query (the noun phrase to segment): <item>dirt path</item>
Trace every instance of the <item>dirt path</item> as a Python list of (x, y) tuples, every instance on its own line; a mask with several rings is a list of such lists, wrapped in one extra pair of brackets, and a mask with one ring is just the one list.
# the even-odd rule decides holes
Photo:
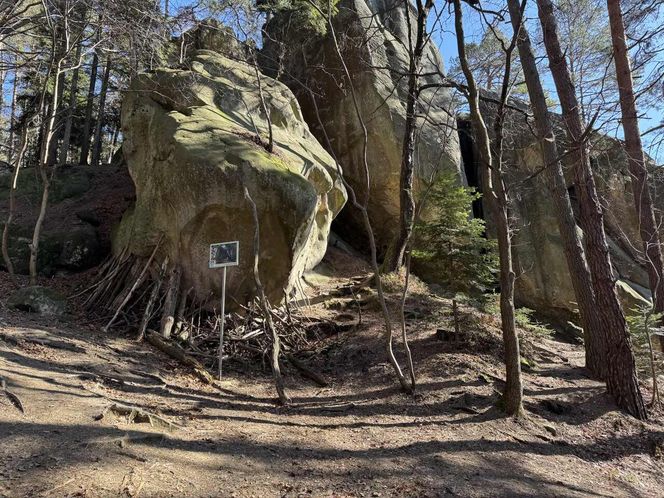
[[(331, 388), (317, 389), (290, 371), (287, 380), (294, 406), (280, 409), (273, 404), (269, 377), (258, 372), (251, 375), (232, 370), (221, 391), (202, 384), (170, 360), (151, 349), (117, 337), (105, 336), (96, 328), (81, 328), (65, 323), (28, 323), (25, 315), (10, 315), (0, 326), (0, 374), (23, 403), (26, 414), (21, 414), (6, 397), (0, 395), (0, 497), (42, 496), (192, 496), (368, 496), (663, 496), (664, 468), (661, 455), (664, 431), (660, 420), (641, 424), (614, 410), (597, 383), (588, 379), (577, 365), (583, 357), (579, 347), (543, 337), (536, 344), (537, 367), (525, 376), (529, 420), (519, 423), (502, 417), (494, 407), (498, 385), (491, 376), (500, 374), (500, 366), (482, 356), (436, 340), (426, 327), (413, 333), (413, 347), (421, 384), (415, 398), (398, 393), (387, 366), (380, 359), (372, 325), (336, 339), (337, 345), (325, 360), (334, 380)], [(134, 405), (157, 413), (180, 427), (169, 430), (110, 416), (96, 420), (113, 403)]]

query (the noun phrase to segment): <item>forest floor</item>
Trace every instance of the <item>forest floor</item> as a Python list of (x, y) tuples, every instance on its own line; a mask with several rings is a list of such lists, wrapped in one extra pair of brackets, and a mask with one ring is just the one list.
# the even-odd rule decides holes
[[(103, 333), (99, 324), (74, 312), (58, 321), (0, 308), (0, 375), (23, 406), (24, 414), (16, 406), (16, 400), (0, 393), (0, 497), (113, 497), (213, 497), (332, 496), (336, 497), (441, 496), (485, 497), (556, 496), (664, 496), (664, 415), (655, 411), (648, 422), (640, 422), (617, 410), (601, 384), (589, 378), (583, 367), (583, 348), (564, 337), (530, 329), (520, 330), (527, 363), (524, 371), (526, 419), (505, 418), (496, 407), (503, 373), (497, 318), (466, 307), (462, 309), (464, 341), (439, 341), (435, 330), (450, 327), (449, 301), (423, 291), (407, 301), (408, 330), (419, 383), (414, 397), (400, 392), (382, 351), (380, 315), (370, 306), (362, 311), (362, 321), (346, 331), (319, 339), (306, 362), (330, 379), (330, 387), (322, 388), (286, 369), (286, 383), (293, 404), (277, 407), (269, 371), (229, 359), (226, 377), (217, 387), (200, 383), (187, 368), (145, 344), (137, 344), (121, 333)], [(329, 294), (353, 276), (336, 273), (336, 277), (312, 276), (312, 314), (335, 316), (351, 304)], [(162, 417), (151, 424), (139, 417), (132, 421), (107, 409), (114, 404), (138, 407)]]

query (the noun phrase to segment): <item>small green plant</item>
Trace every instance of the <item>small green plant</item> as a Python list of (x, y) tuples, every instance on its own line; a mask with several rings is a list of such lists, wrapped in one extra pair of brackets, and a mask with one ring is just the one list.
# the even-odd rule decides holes
[(535, 310), (525, 307), (515, 308), (515, 319), (516, 325), (535, 334), (550, 336), (553, 331), (533, 317)]
[[(553, 330), (549, 328), (534, 317), (535, 310), (525, 307), (519, 307), (515, 309), (515, 322), (518, 327), (538, 335), (549, 336)], [(476, 302), (476, 306), (485, 313), (495, 316), (500, 317), (500, 294), (493, 294), (486, 297), (480, 302)]]
[(413, 259), (424, 264), (438, 275), (438, 281), (454, 292), (481, 293), (494, 286), (497, 263), (496, 242), (485, 237), (485, 224), (483, 220), (472, 217), (472, 203), (482, 197), (475, 190), (458, 184), (456, 178), (450, 174), (444, 174), (437, 180), (428, 193), (426, 202), (433, 207), (433, 213), (424, 220), (419, 220), (415, 227)]

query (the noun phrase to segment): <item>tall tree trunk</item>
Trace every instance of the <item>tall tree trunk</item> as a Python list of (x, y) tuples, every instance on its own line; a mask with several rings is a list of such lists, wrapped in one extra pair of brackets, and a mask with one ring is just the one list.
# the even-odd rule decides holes
[(416, 113), (419, 100), (419, 91), (418, 84), (420, 67), (424, 49), (428, 40), (426, 29), (428, 14), (433, 5), (433, 0), (427, 0), (423, 5), (422, 0), (416, 0), (417, 14), (417, 24), (415, 42), (414, 47), (410, 26), (410, 0), (406, 0), (405, 7), (408, 30), (409, 65), (408, 82), (408, 91), (406, 101), (406, 118), (401, 160), (400, 181), (400, 221), (399, 232), (386, 262), (386, 271), (395, 271), (403, 266), (406, 252), (412, 234), (415, 211), (415, 204), (413, 192), (414, 158), (417, 123)]
[[(29, 271), (30, 279), (30, 285), (36, 285), (38, 273), (38, 256), (40, 239), (42, 226), (45, 218), (48, 205), (51, 181), (55, 170), (54, 169), (49, 173), (48, 163), (50, 147), (55, 135), (55, 129), (56, 115), (59, 104), (57, 97), (60, 94), (58, 86), (62, 81), (61, 76), (62, 72), (63, 59), (59, 59), (56, 64), (56, 71), (54, 77), (55, 85), (52, 100), (44, 128), (41, 153), (39, 164), (39, 170), (42, 181), (43, 187), (39, 213), (34, 227), (32, 239), (30, 246)], [(43, 107), (44, 96), (46, 89), (42, 95), (42, 105)], [(44, 84), (48, 85), (48, 77)]]
[(489, 196), (495, 207), (497, 235), (500, 260), (500, 278), (501, 294), (500, 298), (501, 320), (505, 352), (506, 374), (506, 386), (503, 396), (503, 405), (507, 414), (518, 416), (523, 412), (522, 402), (523, 392), (521, 374), (519, 345), (514, 316), (514, 283), (515, 275), (513, 271), (507, 197), (502, 172), (494, 169), (491, 152), (488, 130), (480, 112), (479, 101), (479, 92), (466, 57), (461, 0), (454, 0), (456, 39), (460, 63), (467, 82), (468, 92), (467, 96), (475, 141), (480, 163), (483, 170), (483, 186), (485, 195)]
[(95, 167), (99, 166), (102, 146), (102, 134), (103, 120), (105, 108), (105, 104), (108, 90), (109, 77), (111, 71), (112, 59), (109, 53), (106, 61), (105, 70), (100, 91), (98, 113), (95, 129), (91, 164)]
[(95, 92), (99, 60), (96, 50), (93, 55), (87, 100), (85, 118), (82, 137), (81, 148), (81, 153), (79, 161), (80, 165), (87, 165), (88, 161), (90, 146), (90, 142), (92, 122), (92, 118), (94, 107)]
[(116, 126), (113, 130), (112, 134), (110, 138), (110, 142), (111, 146), (109, 148), (109, 152), (107, 162), (110, 164), (115, 153), (117, 149), (117, 144), (119, 136), (120, 131), (120, 127)]
[[(0, 117), (4, 114), (5, 102), (5, 93), (4, 86), (8, 71), (1, 68), (4, 66), (3, 58), (3, 45), (0, 41)], [(9, 149), (0, 148), (0, 154), (5, 154), (9, 163)], [(4, 128), (0, 132), (4, 134)], [(9, 129), (6, 131), (9, 132)], [(11, 122), (9, 127), (11, 126)]]
[(619, 92), (625, 143), (625, 151), (627, 155), (640, 231), (647, 266), (655, 313), (664, 312), (664, 265), (660, 238), (654, 214), (651, 195), (648, 184), (648, 174), (639, 126), (631, 67), (628, 52), (623, 18), (619, 0), (607, 0), (615, 66)]
[(518, 0), (508, 0), (511, 22), (514, 29), (520, 29), (517, 45), (531, 104), (537, 134), (545, 163), (545, 175), (555, 208), (557, 225), (559, 230), (572, 284), (579, 309), (580, 319), (584, 332), (586, 367), (601, 379), (605, 376), (606, 367), (597, 310), (590, 271), (586, 261), (584, 248), (578, 232), (574, 214), (569, 196), (550, 118), (544, 90), (540, 78), (532, 45), (527, 31), (521, 21), (522, 16)]
[(73, 123), (73, 117), (76, 106), (78, 90), (79, 68), (82, 46), (82, 42), (79, 43), (76, 49), (75, 60), (76, 67), (73, 72), (71, 81), (69, 101), (65, 121), (63, 136), (59, 156), (59, 164), (66, 164), (68, 160), (72, 127)]
[(62, 68), (67, 52), (67, 47), (63, 35), (59, 44), (56, 57), (58, 61), (62, 61), (58, 77), (58, 81), (54, 88), (52, 103), (54, 107), (55, 118), (52, 128), (53, 135), (48, 144), (48, 155), (47, 162), (48, 166), (52, 166), (57, 162), (58, 142), (63, 130), (64, 122), (63, 115), (64, 111), (63, 106), (66, 72)]
[(559, 39), (553, 5), (550, 0), (537, 0), (538, 8), (549, 64), (557, 91), (566, 125), (578, 194), (581, 224), (584, 231), (589, 265), (594, 286), (597, 308), (602, 311), (598, 315), (602, 325), (599, 329), (605, 346), (606, 379), (608, 391), (615, 399), (618, 405), (639, 419), (645, 419), (647, 415), (639, 387), (628, 327), (616, 291), (608, 244), (605, 235), (603, 215), (596, 188), (578, 102), (571, 76)]

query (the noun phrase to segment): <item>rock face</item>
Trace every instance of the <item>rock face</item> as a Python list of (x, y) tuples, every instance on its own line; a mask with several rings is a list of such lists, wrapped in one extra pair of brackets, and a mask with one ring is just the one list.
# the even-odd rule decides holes
[(311, 134), (303, 119), (296, 99), (286, 86), (261, 75), (261, 85), (273, 127), (275, 146), (274, 153), (269, 153), (256, 137), (267, 139), (267, 119), (260, 100), (256, 72), (252, 66), (230, 60), (215, 52), (203, 50), (194, 53), (186, 69), (163, 69), (136, 77), (124, 98), (122, 112), (123, 150), (136, 190), (136, 204), (125, 216), (114, 237), (114, 253), (125, 251), (140, 256), (148, 256), (162, 237), (158, 258), (167, 257), (181, 266), (184, 289), (192, 286), (200, 299), (221, 291), (221, 271), (208, 269), (209, 244), (239, 240), (240, 266), (228, 272), (228, 292), (239, 302), (250, 298), (254, 290), (252, 270), (254, 225), (250, 208), (243, 195), (245, 186), (257, 205), (260, 228), (260, 259), (261, 279), (271, 300), (278, 301), (304, 271), (316, 265), (324, 256), (331, 223), (346, 201), (346, 192), (338, 179), (334, 162)]
[[(338, 5), (338, 13), (333, 20), (368, 135), (367, 163), (370, 179), (369, 215), (377, 235), (379, 249), (385, 249), (398, 229), (400, 167), (405, 117), (406, 73), (408, 69), (408, 56), (404, 41), (408, 39), (408, 25), (403, 1), (395, 0), (342, 0)], [(290, 27), (289, 14), (280, 14), (267, 24), (261, 63), (267, 73), (284, 81), (298, 97), (305, 119), (318, 139), (338, 160), (344, 169), (346, 179), (355, 191), (359, 202), (364, 203), (368, 192), (365, 176), (363, 131), (354, 106), (353, 97), (330, 34), (321, 35)], [(420, 123), (416, 153), (416, 186), (418, 190), (438, 172), (444, 170), (457, 172), (461, 181), (463, 174), (459, 169), (459, 148), (448, 89), (431, 87), (422, 92), (422, 113), (428, 117)], [(361, 245), (361, 236), (365, 231), (357, 209), (350, 204), (340, 215), (337, 228), (346, 239)], [(434, 45), (430, 44), (423, 58), (422, 85), (441, 85), (442, 59)]]
[[(529, 127), (525, 126), (524, 116), (514, 112), (509, 117), (507, 126), (510, 143), (506, 145), (505, 163), (509, 186), (513, 184), (512, 213), (514, 221), (513, 254), (516, 274), (515, 295), (517, 302), (556, 318), (569, 319), (575, 312), (577, 306), (557, 225), (555, 209), (549, 193), (544, 175), (540, 173), (544, 166), (540, 149)], [(596, 133), (592, 138), (592, 157), (598, 193), (604, 207), (606, 231), (616, 278), (619, 280), (619, 293), (626, 311), (650, 298), (648, 277), (641, 258), (641, 244), (626, 157), (619, 141)], [(571, 167), (565, 165), (566, 179), (574, 210), (578, 213)], [(560, 152), (564, 151), (565, 142), (561, 117), (553, 115)], [(464, 153), (464, 161), (469, 178), (477, 175), (477, 166), (473, 164), (474, 158)], [(484, 105), (482, 111), (487, 121), (492, 122), (492, 107)], [(653, 189), (661, 191), (664, 183), (654, 178)], [(490, 231), (493, 223), (488, 213), (487, 225)], [(468, 138), (461, 133), (462, 145)], [(464, 151), (472, 150), (472, 147), (463, 147)]]

